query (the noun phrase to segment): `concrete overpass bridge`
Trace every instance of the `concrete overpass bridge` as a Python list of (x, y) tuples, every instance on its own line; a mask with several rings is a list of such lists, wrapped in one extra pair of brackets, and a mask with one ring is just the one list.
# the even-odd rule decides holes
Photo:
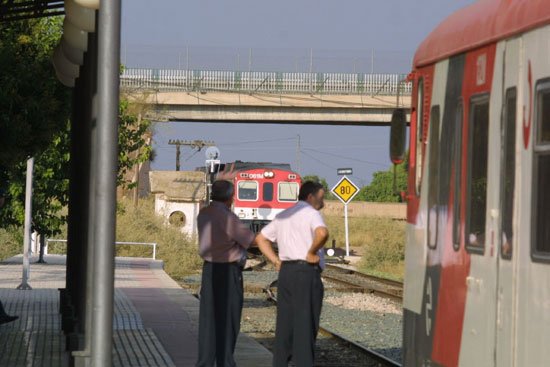
[(153, 69), (126, 69), (121, 76), (121, 90), (132, 99), (137, 99), (152, 106), (150, 114), (151, 119), (163, 121), (193, 121), (316, 124), (347, 125), (389, 125), (392, 112), (396, 107), (410, 107), (411, 84), (404, 81), (406, 75), (400, 74), (300, 73), (221, 71), (179, 70)]

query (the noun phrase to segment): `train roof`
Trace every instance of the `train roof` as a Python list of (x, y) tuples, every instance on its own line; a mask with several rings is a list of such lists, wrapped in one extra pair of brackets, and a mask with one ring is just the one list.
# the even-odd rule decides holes
[(259, 162), (248, 162), (236, 161), (234, 162), (225, 164), (225, 167), (229, 169), (233, 168), (235, 170), (243, 170), (263, 168), (276, 169), (291, 171), (292, 170), (290, 164), (286, 163)]
[[(260, 162), (250, 162), (236, 161), (234, 162), (224, 163), (220, 164), (220, 168), (219, 171), (230, 171), (228, 170), (236, 171), (240, 171), (254, 169), (262, 168), (271, 169), (277, 169), (289, 171), (292, 171), (291, 165), (287, 163)], [(195, 171), (206, 171), (205, 167), (197, 167)]]
[(481, 0), (456, 12), (450, 16), (435, 28), (427, 38), (421, 43), (415, 55), (413, 64), (415, 68), (424, 66), (463, 52), (495, 42), (546, 24), (550, 24), (550, 7), (549, 0)]

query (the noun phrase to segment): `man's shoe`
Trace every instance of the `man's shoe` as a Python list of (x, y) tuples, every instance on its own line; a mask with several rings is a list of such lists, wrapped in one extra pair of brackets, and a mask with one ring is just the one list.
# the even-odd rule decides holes
[(0, 325), (15, 321), (15, 320), (19, 319), (19, 316), (13, 316), (5, 315), (0, 317)]

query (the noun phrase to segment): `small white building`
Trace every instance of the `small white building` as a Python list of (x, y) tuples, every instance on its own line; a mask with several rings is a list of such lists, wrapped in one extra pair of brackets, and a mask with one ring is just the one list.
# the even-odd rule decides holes
[(206, 178), (204, 172), (190, 171), (151, 171), (149, 175), (151, 191), (155, 196), (155, 209), (156, 213), (165, 217), (168, 223), (180, 227), (182, 232), (192, 236), (197, 234), (197, 216), (200, 209), (204, 204), (206, 197)]

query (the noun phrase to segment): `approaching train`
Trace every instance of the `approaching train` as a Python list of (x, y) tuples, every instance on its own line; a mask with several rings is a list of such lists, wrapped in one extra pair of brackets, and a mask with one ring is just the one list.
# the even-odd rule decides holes
[[(413, 84), (409, 150), (408, 215), (404, 301), (404, 342), (403, 359), (406, 366), (550, 366), (550, 179), (550, 2), (546, 0), (481, 0), (455, 13), (439, 25), (417, 50), (409, 79)], [(396, 111), (392, 124), (392, 160), (401, 161), (404, 145), (404, 112)]]
[(289, 164), (264, 163), (246, 162), (238, 161), (220, 166), (219, 178), (224, 177), (233, 178), (235, 191), (233, 210), (241, 220), (249, 225), (253, 231), (258, 232), (279, 213), (297, 203), (301, 178), (296, 172), (292, 171)]

